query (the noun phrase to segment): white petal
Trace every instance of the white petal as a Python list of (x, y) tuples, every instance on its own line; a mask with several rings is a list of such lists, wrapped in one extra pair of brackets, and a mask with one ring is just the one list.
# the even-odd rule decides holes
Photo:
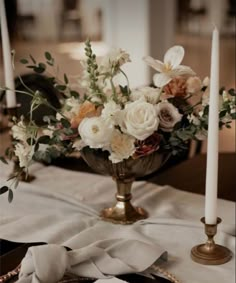
[(162, 72), (164, 67), (164, 65), (161, 61), (157, 60), (156, 60), (153, 58), (149, 56), (147, 56), (142, 59), (150, 66), (156, 70), (160, 72)]
[(180, 64), (182, 62), (184, 55), (185, 52), (183, 47), (181, 46), (174, 46), (167, 50), (167, 51), (164, 56), (164, 63), (167, 64), (169, 63), (172, 67), (173, 68), (174, 68)]
[(179, 65), (179, 66), (175, 68), (175, 69), (170, 72), (170, 75), (172, 78), (178, 76), (185, 75), (194, 76), (195, 74), (195, 73), (190, 67), (182, 65)]
[(159, 73), (161, 74), (155, 74), (153, 78), (154, 85), (158, 87), (161, 87), (165, 86), (168, 82), (170, 82), (172, 78), (168, 75), (164, 73)]

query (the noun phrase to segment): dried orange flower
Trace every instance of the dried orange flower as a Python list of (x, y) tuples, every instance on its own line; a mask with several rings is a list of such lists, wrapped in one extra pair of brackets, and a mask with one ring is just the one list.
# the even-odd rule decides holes
[(167, 94), (172, 95), (177, 97), (181, 97), (186, 95), (186, 78), (181, 77), (177, 77), (173, 79), (164, 87), (164, 92)]
[(74, 128), (78, 127), (81, 121), (86, 117), (91, 117), (98, 116), (100, 114), (100, 110), (92, 103), (88, 101), (86, 101), (82, 104), (81, 105), (79, 111), (79, 113), (71, 119), (71, 124), (73, 129)]

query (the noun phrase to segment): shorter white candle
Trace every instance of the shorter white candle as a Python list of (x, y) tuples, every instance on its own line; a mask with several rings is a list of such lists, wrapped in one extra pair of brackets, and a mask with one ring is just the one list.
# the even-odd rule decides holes
[(6, 91), (6, 104), (8, 108), (12, 108), (16, 106), (16, 101), (15, 88), (13, 71), (11, 58), (11, 54), (10, 43), (7, 24), (5, 8), (4, 0), (0, 0), (0, 9), (1, 29), (2, 46), (3, 54), (4, 73), (5, 77), (5, 86), (10, 89)]
[(215, 28), (212, 35), (212, 41), (211, 62), (210, 85), (209, 115), (208, 128), (207, 158), (206, 179), (205, 207), (205, 223), (210, 224), (216, 224), (217, 220), (217, 200), (218, 178), (218, 160), (219, 120), (219, 31)]

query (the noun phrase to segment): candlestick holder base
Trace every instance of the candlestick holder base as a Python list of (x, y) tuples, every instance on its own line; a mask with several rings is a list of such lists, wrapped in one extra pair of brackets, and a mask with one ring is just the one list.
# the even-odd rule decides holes
[[(13, 125), (12, 124), (14, 116), (16, 119), (18, 116), (18, 109), (20, 106), (19, 104), (14, 107), (7, 108), (7, 110), (9, 117), (9, 124)], [(20, 180), (18, 181), (26, 182), (30, 182), (34, 180), (35, 178), (35, 176), (28, 174), (24, 171), (22, 171), (18, 178)], [(15, 176), (16, 174), (20, 169), (19, 165), (19, 161), (17, 157), (13, 157), (13, 159), (14, 164), (13, 171), (10, 175), (9, 178), (11, 178)], [(14, 140), (12, 134), (11, 133), (11, 137), (12, 143)]]
[(198, 245), (192, 248), (191, 252), (191, 256), (192, 260), (198, 263), (205, 265), (218, 265), (223, 264), (229, 261), (232, 257), (232, 252), (227, 248), (223, 246), (216, 244), (215, 243), (213, 239), (217, 232), (217, 225), (221, 223), (221, 219), (217, 217), (217, 223), (215, 224), (206, 224), (205, 221), (205, 217), (201, 218), (201, 222), (204, 223), (205, 227), (205, 232), (208, 238), (208, 240), (203, 244)]

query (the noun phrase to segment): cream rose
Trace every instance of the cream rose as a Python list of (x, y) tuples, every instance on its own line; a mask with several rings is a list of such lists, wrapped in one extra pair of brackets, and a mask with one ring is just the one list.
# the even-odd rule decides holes
[(84, 118), (81, 122), (78, 128), (79, 133), (83, 142), (85, 146), (89, 146), (92, 148), (101, 148), (105, 149), (109, 146), (112, 134), (114, 129), (113, 126), (101, 117), (93, 117), (89, 118)]
[(123, 132), (135, 137), (135, 138), (139, 140), (143, 140), (150, 136), (153, 132), (157, 130), (159, 124), (159, 120), (156, 114), (155, 107), (151, 104), (141, 100), (137, 100), (128, 104), (126, 104), (124, 110), (120, 111), (119, 116), (119, 124)]
[(135, 151), (135, 144), (134, 146), (135, 139), (132, 137), (128, 135), (120, 133), (117, 129), (113, 133), (111, 140), (111, 153), (108, 159), (112, 161), (112, 163), (116, 163), (120, 162), (125, 159), (129, 158)]
[(176, 123), (180, 121), (182, 117), (182, 116), (178, 111), (176, 107), (172, 104), (166, 101), (165, 101), (158, 104), (157, 104), (156, 108), (157, 110), (157, 114), (159, 118), (160, 124), (160, 129), (161, 129), (166, 132), (171, 132)]

